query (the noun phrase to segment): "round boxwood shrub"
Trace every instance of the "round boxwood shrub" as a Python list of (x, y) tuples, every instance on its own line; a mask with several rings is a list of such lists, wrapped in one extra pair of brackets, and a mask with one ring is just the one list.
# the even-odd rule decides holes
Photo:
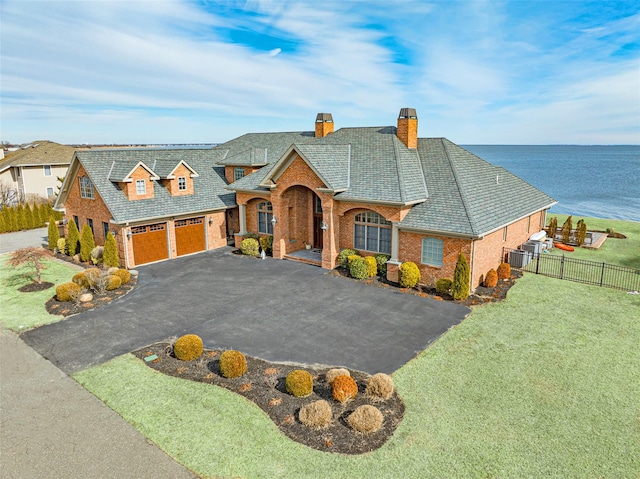
[(294, 370), (287, 375), (285, 382), (287, 392), (296, 397), (304, 397), (310, 395), (313, 391), (313, 380), (311, 374), (305, 370)]
[(399, 273), (399, 282), (401, 287), (408, 288), (412, 288), (417, 285), (421, 278), (420, 271), (418, 267), (415, 263), (411, 262), (405, 262), (400, 266)]
[(510, 278), (511, 274), (511, 270), (510, 265), (509, 263), (502, 262), (498, 267), (496, 272), (499, 279), (503, 279), (502, 280)]
[(246, 373), (247, 367), (246, 357), (241, 352), (233, 350), (223, 351), (220, 357), (219, 364), (221, 374), (226, 378), (233, 378), (240, 377)]
[(329, 385), (332, 385), (334, 380), (339, 376), (350, 376), (350, 372), (346, 369), (342, 368), (333, 368), (328, 371), (325, 376), (325, 383)]
[(59, 238), (57, 242), (57, 249), (59, 253), (64, 254), (66, 253), (66, 239), (64, 238)]
[(369, 277), (369, 270), (365, 259), (359, 256), (350, 256), (349, 271), (352, 278), (359, 279), (364, 279)]
[(69, 302), (73, 301), (77, 298), (81, 291), (81, 287), (74, 281), (70, 282), (64, 283), (56, 287), (56, 297), (58, 301), (65, 302)]
[(389, 255), (380, 253), (382, 254), (379, 254), (375, 255), (375, 257), (377, 264), (377, 270), (379, 275), (384, 277), (385, 275), (386, 277), (386, 268), (387, 270), (386, 264), (390, 257)]
[(334, 399), (342, 403), (348, 400), (353, 399), (357, 396), (358, 390), (357, 383), (352, 377), (348, 376), (339, 376), (334, 379), (332, 386), (332, 395)]
[(371, 433), (379, 430), (382, 425), (384, 419), (382, 414), (378, 408), (370, 405), (362, 405), (355, 409), (354, 412), (347, 417), (348, 424), (356, 431), (364, 433)]
[(382, 373), (377, 373), (371, 377), (366, 388), (365, 393), (369, 396), (376, 399), (386, 400), (390, 398), (394, 391), (393, 379), (389, 375)]
[(443, 278), (437, 281), (436, 282), (436, 293), (440, 295), (444, 294), (448, 294), (450, 292), (452, 285), (452, 280), (445, 278)]
[(122, 285), (122, 281), (120, 277), (115, 275), (108, 275), (105, 288), (107, 291), (111, 291), (117, 289)]
[(85, 271), (83, 271), (75, 274), (72, 278), (72, 282), (76, 284), (82, 288), (88, 289), (90, 286)]
[(341, 250), (341, 251), (338, 255), (337, 260), (340, 265), (344, 267), (348, 267), (348, 260), (349, 256), (356, 255), (358, 255), (358, 251), (355, 250), (350, 248), (348, 248)]
[(322, 428), (327, 426), (331, 423), (332, 417), (332, 410), (330, 404), (324, 400), (318, 400), (301, 407), (299, 413), (299, 421), (306, 426), (314, 428)]
[(177, 359), (185, 361), (191, 361), (196, 359), (202, 355), (203, 351), (203, 342), (201, 338), (194, 334), (187, 334), (177, 339), (174, 345), (174, 354)]
[(371, 256), (366, 256), (364, 258), (367, 268), (369, 277), (374, 277), (377, 273), (377, 263), (375, 257)]
[(243, 255), (257, 256), (259, 253), (259, 243), (257, 239), (251, 238), (245, 238), (241, 243), (241, 251)]
[(497, 273), (494, 269), (490, 269), (487, 273), (485, 277), (483, 282), (485, 287), (492, 288), (496, 286), (498, 281), (498, 277)]
[(118, 269), (112, 273), (114, 275), (119, 277), (120, 278), (123, 285), (128, 283), (130, 281), (131, 275), (129, 271), (125, 269)]

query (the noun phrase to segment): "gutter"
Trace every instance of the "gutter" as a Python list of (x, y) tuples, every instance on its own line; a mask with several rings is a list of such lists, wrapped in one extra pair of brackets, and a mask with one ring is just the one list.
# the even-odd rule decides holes
[(180, 214), (158, 216), (148, 217), (132, 220), (121, 221), (113, 220), (113, 224), (124, 226), (129, 226), (132, 222), (136, 224), (141, 223), (146, 223), (150, 221), (154, 221), (171, 218), (183, 218), (203, 214), (205, 215), (209, 212), (213, 212), (226, 211), (235, 207), (226, 207), (213, 209), (193, 211), (194, 212), (178, 213)]

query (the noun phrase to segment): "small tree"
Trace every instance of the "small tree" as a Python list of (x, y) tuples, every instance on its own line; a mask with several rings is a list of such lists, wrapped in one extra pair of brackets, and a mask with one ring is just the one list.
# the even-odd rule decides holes
[(19, 204), (16, 209), (16, 223), (17, 231), (21, 231), (25, 229), (26, 229), (26, 219), (23, 205)]
[(56, 222), (52, 215), (49, 219), (48, 232), (48, 248), (51, 252), (57, 247), (58, 241), (60, 237), (59, 236), (58, 228)]
[(466, 257), (463, 253), (460, 253), (455, 268), (452, 289), (452, 297), (456, 300), (464, 300), (469, 296), (470, 288), (470, 272), (468, 263)]
[(73, 256), (77, 253), (78, 249), (78, 245), (80, 238), (79, 232), (75, 221), (71, 220), (68, 224), (67, 245), (67, 253), (69, 256)]
[(584, 221), (580, 219), (577, 224), (577, 226), (575, 236), (575, 240), (578, 246), (582, 246), (585, 242), (587, 233), (587, 226)]
[(103, 255), (103, 264), (108, 267), (119, 267), (119, 259), (116, 241), (112, 233), (109, 231), (107, 234), (105, 241)]
[(24, 208), (25, 218), (25, 229), (30, 230), (30, 229), (34, 229), (35, 226), (33, 212), (29, 204), (27, 203)]
[(33, 209), (34, 222), (36, 229), (44, 225), (45, 219), (42, 217), (41, 210), (40, 206), (36, 203), (34, 202), (32, 210)]
[(18, 267), (24, 265), (33, 268), (35, 272), (38, 284), (42, 284), (41, 275), (41, 271), (46, 268), (44, 260), (53, 254), (48, 250), (43, 248), (29, 247), (15, 250), (12, 254), (9, 261), (10, 265), (14, 267)]
[(571, 237), (572, 223), (572, 216), (568, 216), (568, 217), (564, 223), (561, 230), (561, 239), (562, 243), (569, 243)]
[(557, 232), (557, 219), (558, 218), (554, 217), (550, 220), (547, 230), (547, 236), (554, 240)]
[(8, 217), (7, 226), (7, 231), (10, 232), (14, 232), (18, 230), (17, 223), (17, 213), (16, 208), (11, 207), (7, 209), (7, 219)]
[(84, 262), (91, 260), (91, 253), (95, 246), (95, 242), (93, 232), (87, 223), (82, 227), (82, 233), (80, 241), (80, 259)]

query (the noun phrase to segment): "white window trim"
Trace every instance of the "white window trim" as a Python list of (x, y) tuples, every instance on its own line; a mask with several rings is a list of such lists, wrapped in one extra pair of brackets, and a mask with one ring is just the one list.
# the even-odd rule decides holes
[[(240, 167), (234, 167), (234, 181), (237, 181), (245, 177), (245, 172), (244, 168)], [(241, 175), (238, 174), (241, 173)]]
[[(48, 198), (54, 197), (55, 196), (55, 192), (53, 187), (46, 187), (45, 192), (45, 196)], [(51, 192), (51, 194), (49, 194), (49, 189)]]
[[(136, 194), (139, 195), (145, 195), (146, 193), (146, 181), (143, 179), (139, 180), (136, 180)], [(142, 188), (140, 188), (140, 185), (142, 185)]]
[[(381, 237), (380, 229), (390, 230), (390, 236), (392, 236), (392, 223), (387, 220), (383, 216), (376, 212), (371, 210), (368, 210), (363, 212), (359, 213), (354, 216), (353, 231), (353, 237), (354, 247), (360, 250), (366, 251), (378, 254), (391, 254), (393, 241), (391, 237), (390, 241), (390, 251), (380, 251)], [(377, 250), (371, 250), (367, 249), (369, 227), (378, 229)], [(364, 227), (364, 248), (355, 246), (356, 240), (356, 231), (358, 225)], [(364, 215), (364, 220), (357, 220), (359, 215)], [(366, 221), (369, 217), (377, 219), (377, 221)]]
[[(51, 165), (43, 165), (43, 170), (45, 178), (46, 177), (51, 177), (52, 175), (52, 169)], [(48, 169), (49, 174), (47, 174), (47, 167)]]
[(84, 176), (79, 178), (80, 192), (80, 197), (87, 199), (95, 199), (95, 195), (94, 188), (93, 184), (91, 180), (88, 176)]
[[(444, 261), (444, 241), (438, 238), (432, 237), (423, 237), (421, 243), (421, 264), (427, 265), (431, 267), (442, 268)], [(440, 264), (433, 263), (425, 261), (425, 254), (424, 250), (425, 244), (425, 240), (435, 240), (439, 241), (440, 246), (441, 245), (442, 249), (440, 253)]]
[[(273, 204), (269, 201), (265, 201), (258, 203), (257, 208), (258, 218), (258, 223), (257, 228), (259, 234), (264, 234), (273, 235), (273, 225), (272, 221), (273, 217)], [(261, 213), (265, 215), (265, 221), (266, 231), (260, 231), (260, 217)], [(262, 204), (265, 207), (261, 208)]]
[[(180, 177), (178, 177), (178, 190), (181, 191), (186, 191), (187, 189), (187, 184), (185, 175)], [(182, 181), (182, 185), (181, 183)]]

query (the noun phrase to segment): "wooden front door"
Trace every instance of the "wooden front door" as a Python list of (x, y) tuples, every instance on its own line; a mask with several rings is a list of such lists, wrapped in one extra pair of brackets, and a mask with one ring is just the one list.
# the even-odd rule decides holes
[(323, 220), (321, 200), (317, 195), (314, 195), (314, 212), (313, 231), (314, 235), (313, 248), (323, 249), (323, 230), (321, 229), (321, 225)]

